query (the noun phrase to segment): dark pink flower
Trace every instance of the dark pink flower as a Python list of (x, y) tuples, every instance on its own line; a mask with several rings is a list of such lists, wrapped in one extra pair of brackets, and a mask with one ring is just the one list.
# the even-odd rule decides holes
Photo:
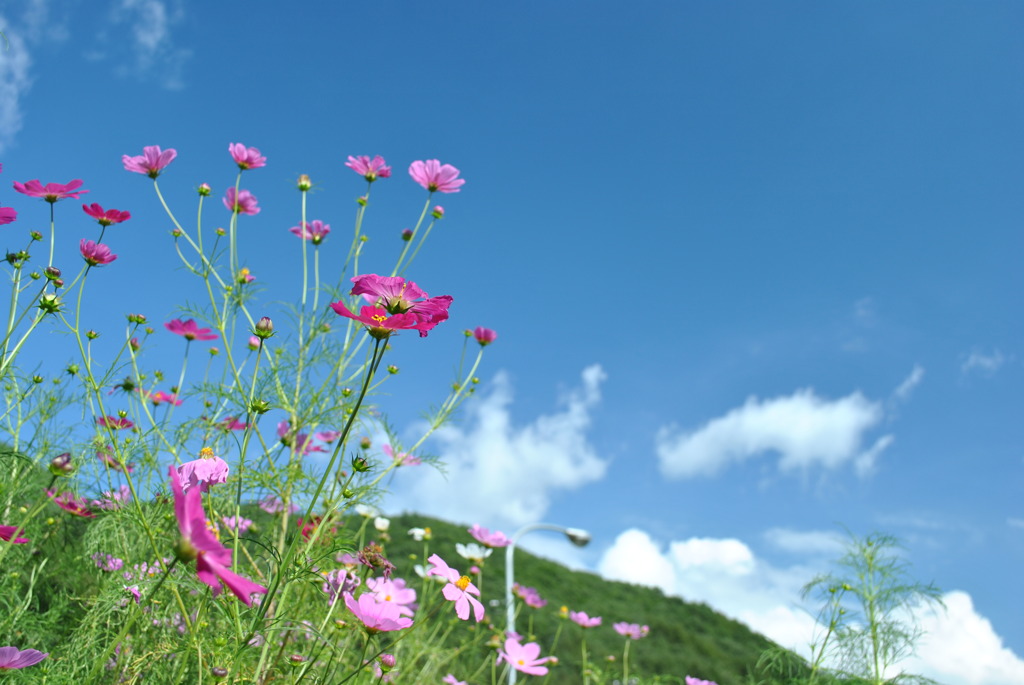
[(77, 199), (82, 194), (89, 192), (88, 190), (78, 190), (83, 183), (81, 179), (75, 179), (66, 184), (49, 183), (44, 186), (37, 180), (32, 180), (26, 183), (14, 182), (13, 186), (17, 191), (30, 196), (41, 198), (52, 204), (62, 199), (71, 198)]
[(89, 240), (82, 239), (80, 242), (80, 251), (86, 263), (92, 266), (98, 266), (108, 264), (117, 259), (117, 255), (112, 253), (108, 246)]
[(95, 516), (89, 508), (89, 502), (83, 498), (76, 498), (72, 492), (65, 492), (58, 494), (54, 491), (48, 489), (46, 493), (54, 502), (58, 506), (69, 513), (80, 517), (91, 518)]
[(214, 340), (218, 338), (217, 334), (213, 333), (210, 328), (199, 328), (193, 318), (186, 321), (178, 319), (164, 324), (166, 329), (173, 333), (180, 335), (190, 341), (195, 340), (207, 341)]
[(266, 163), (266, 158), (260, 155), (260, 151), (254, 147), (246, 148), (245, 144), (237, 143), (231, 143), (229, 146), (229, 151), (233, 159), (242, 170), (264, 167)]
[(437, 554), (433, 554), (427, 560), (434, 566), (427, 571), (427, 575), (437, 575), (447, 580), (448, 584), (443, 588), (442, 593), (446, 600), (455, 602), (456, 615), (462, 620), (468, 620), (470, 613), (471, 606), (475, 619), (478, 623), (482, 620), (484, 613), (484, 608), (480, 601), (473, 596), (480, 596), (480, 592), (467, 576), (460, 575), (458, 571), (448, 566)]
[(535, 588), (527, 586), (522, 586), (515, 582), (513, 589), (514, 594), (522, 599), (526, 605), (535, 608), (542, 608), (547, 605), (547, 600), (543, 599)]
[(391, 167), (385, 165), (385, 161), (381, 156), (377, 155), (372, 158), (365, 156), (348, 156), (348, 160), (345, 165), (363, 176), (367, 181), (372, 183), (378, 178), (388, 178), (391, 174)]
[(311, 222), (307, 222), (302, 226), (296, 226), (289, 229), (291, 233), (305, 240), (309, 240), (315, 245), (319, 245), (330, 231), (330, 226), (319, 220), (314, 220)]
[(601, 625), (602, 621), (602, 617), (590, 617), (584, 612), (569, 612), (569, 619), (584, 628), (591, 628)]
[(685, 685), (718, 685), (715, 682), (701, 679), (687, 675), (685, 678)]
[(143, 150), (144, 154), (140, 156), (123, 155), (122, 162), (125, 170), (148, 175), (151, 178), (156, 179), (167, 165), (176, 158), (176, 149), (169, 149), (162, 151), (159, 146), (146, 146)]
[(384, 453), (395, 462), (397, 466), (413, 466), (422, 464), (422, 460), (408, 453), (395, 452), (390, 444), (384, 444), (381, 448)]
[(459, 192), (460, 187), (465, 183), (464, 179), (457, 178), (460, 172), (456, 167), (447, 164), (441, 165), (437, 159), (422, 161), (414, 161), (409, 168), (409, 173), (413, 179), (430, 192), (439, 192), (448, 193)]
[(478, 524), (474, 524), (468, 531), (472, 537), (482, 544), (488, 547), (495, 548), (505, 547), (509, 545), (511, 541), (501, 532), (496, 530), (492, 533), (489, 529), (482, 527)]
[(283, 444), (290, 447), (294, 446), (296, 453), (300, 455), (305, 455), (316, 452), (326, 452), (325, 448), (319, 445), (314, 445), (311, 437), (305, 433), (301, 433), (292, 430), (290, 422), (285, 419), (278, 423), (277, 434)]
[(257, 199), (249, 190), (241, 190), (236, 194), (234, 187), (229, 187), (223, 199), (224, 205), (230, 210), (235, 213), (251, 215), (257, 214), (261, 211), (257, 204)]
[(29, 542), (29, 538), (19, 537), (14, 537), (19, 529), (15, 526), (5, 526), (0, 526), (0, 539), (12, 542), (16, 544), (21, 544)]
[(0, 670), (20, 669), (37, 664), (47, 657), (49, 653), (43, 653), (33, 649), (19, 650), (15, 647), (11, 646), (0, 647)]
[(174, 497), (174, 507), (181, 537), (176, 549), (176, 556), (183, 561), (195, 559), (198, 579), (210, 587), (215, 597), (222, 591), (221, 584), (226, 587), (248, 606), (252, 604), (251, 594), (266, 593), (266, 588), (231, 571), (232, 557), (231, 551), (222, 545), (207, 527), (199, 488), (194, 488), (185, 493), (172, 465), (168, 472)]
[(496, 332), (491, 329), (480, 327), (476, 327), (473, 332), (474, 337), (481, 346), (485, 346), (490, 344), (496, 340), (497, 336)]
[(225, 483), (229, 474), (229, 466), (224, 460), (214, 454), (213, 449), (204, 446), (200, 452), (199, 458), (184, 463), (176, 468), (179, 479), (179, 484), (183, 491), (187, 493), (194, 487), (198, 486), (200, 491), (207, 492), (210, 485), (215, 484)]
[(227, 417), (215, 425), (220, 429), (226, 432), (233, 430), (245, 430), (248, 424), (238, 421), (236, 417)]
[(11, 223), (15, 221), (18, 213), (12, 208), (4, 207), (0, 207), (0, 225), (3, 225)]
[(121, 223), (131, 218), (130, 212), (113, 209), (105, 210), (97, 202), (90, 205), (83, 204), (83, 209), (87, 215), (97, 220), (100, 225), (105, 227), (114, 224)]
[[(358, 315), (354, 314), (345, 306), (343, 302), (339, 301), (330, 305), (337, 314), (353, 319), (365, 325), (369, 334), (378, 340), (387, 338), (398, 330), (414, 329), (418, 330), (421, 323), (414, 314), (398, 314), (390, 317), (383, 308), (363, 306)], [(424, 335), (423, 330), (420, 335)]]
[(622, 636), (637, 640), (647, 636), (649, 632), (649, 628), (646, 624), (642, 626), (634, 623), (620, 622), (613, 624), (613, 629)]
[(367, 632), (371, 633), (394, 631), (410, 627), (413, 623), (412, 619), (402, 616), (398, 605), (387, 602), (378, 602), (372, 593), (365, 593), (361, 595), (357, 602), (350, 592), (345, 592), (344, 597), (346, 605), (349, 609), (364, 625)]
[(539, 658), (540, 646), (534, 642), (523, 645), (517, 640), (510, 637), (504, 642), (504, 650), (499, 650), (498, 663), (504, 661), (517, 671), (531, 675), (547, 675), (548, 669), (542, 665), (549, 661), (551, 657)]
[(116, 429), (129, 429), (134, 428), (134, 423), (129, 419), (125, 417), (104, 416), (97, 419), (97, 423), (101, 426)]
[(349, 311), (343, 302), (334, 303), (330, 306), (340, 315), (358, 320), (368, 326), (370, 334), (380, 339), (388, 337), (394, 331), (404, 329), (417, 329), (421, 337), (425, 337), (428, 331), (448, 318), (448, 310), (452, 300), (451, 296), (430, 297), (413, 282), (400, 277), (383, 277), (372, 273), (352, 278), (354, 286), (350, 294), (359, 295), (376, 306), (363, 308), (358, 316)]
[(156, 406), (158, 406), (163, 403), (170, 403), (175, 406), (179, 406), (184, 402), (179, 399), (176, 393), (167, 393), (163, 391), (149, 392), (145, 391), (140, 388), (139, 391), (142, 395)]

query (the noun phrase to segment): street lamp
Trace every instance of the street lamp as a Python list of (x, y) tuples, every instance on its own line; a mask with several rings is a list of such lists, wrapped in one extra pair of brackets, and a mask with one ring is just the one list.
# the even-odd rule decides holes
[[(514, 570), (514, 551), (517, 541), (526, 533), (538, 530), (549, 530), (561, 533), (567, 537), (573, 544), (579, 547), (587, 546), (591, 539), (590, 533), (580, 528), (569, 528), (553, 524), (539, 523), (524, 526), (512, 535), (509, 544), (506, 548), (506, 597), (507, 621), (507, 633), (515, 633), (515, 606), (513, 600)], [(513, 685), (516, 681), (517, 671), (509, 663), (509, 671), (508, 684)]]

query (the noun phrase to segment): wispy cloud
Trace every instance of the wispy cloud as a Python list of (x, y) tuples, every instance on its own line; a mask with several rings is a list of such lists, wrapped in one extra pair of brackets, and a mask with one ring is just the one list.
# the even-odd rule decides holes
[(867, 399), (859, 391), (835, 400), (821, 399), (809, 388), (790, 395), (763, 400), (751, 396), (744, 404), (692, 431), (682, 430), (675, 426), (662, 427), (656, 437), (656, 449), (662, 472), (671, 478), (687, 478), (703, 475), (714, 475), (729, 465), (768, 453), (778, 453), (780, 470), (789, 471), (817, 466), (834, 469), (851, 461), (860, 475), (869, 472), (878, 456), (892, 441), (892, 436), (881, 436), (865, 451), (862, 446), (868, 432), (881, 421), (883, 414), (881, 404)]
[(169, 4), (161, 0), (121, 0), (112, 13), (114, 24), (126, 24), (132, 38), (133, 62), (120, 67), (121, 73), (139, 76), (156, 76), (163, 87), (170, 89), (183, 88), (182, 71), (185, 63), (191, 55), (190, 51), (176, 46), (172, 38), (172, 28), (184, 18), (184, 11), (179, 0)]
[(425, 467), (399, 469), (390, 501), (406, 509), (464, 522), (478, 522), (484, 525), (514, 527), (538, 521), (547, 511), (553, 494), (560, 490), (571, 490), (603, 478), (607, 466), (587, 440), (592, 408), (600, 401), (600, 386), (606, 376), (600, 366), (594, 365), (583, 370), (581, 387), (567, 394), (560, 411), (538, 417), (524, 426), (513, 426), (510, 410), (514, 395), (507, 374), (499, 373), (495, 378), (491, 392), (471, 404), (466, 426), (450, 426), (437, 431), (437, 442), (447, 472), (443, 474)]
[(23, 124), (23, 116), (24, 99), (32, 84), (30, 69), (32, 62), (25, 38), (16, 27), (12, 27), (5, 17), (0, 16), (0, 30), (5, 34), (7, 41), (7, 49), (0, 49), (0, 153), (5, 152), (14, 141)]
[(966, 374), (973, 372), (979, 372), (986, 375), (993, 375), (1008, 359), (998, 349), (994, 349), (991, 353), (987, 354), (977, 350), (972, 351), (961, 365), (961, 371)]
[(919, 365), (915, 364), (909, 376), (901, 382), (893, 392), (893, 397), (897, 400), (903, 402), (907, 401), (915, 388), (920, 384), (924, 377), (925, 373), (924, 368)]

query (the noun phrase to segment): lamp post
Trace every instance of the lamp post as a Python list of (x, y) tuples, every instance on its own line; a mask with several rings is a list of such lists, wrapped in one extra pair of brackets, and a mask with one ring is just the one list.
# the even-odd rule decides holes
[[(577, 528), (569, 528), (553, 524), (539, 523), (524, 526), (512, 535), (509, 544), (506, 548), (506, 587), (507, 633), (515, 633), (515, 606), (513, 600), (514, 570), (514, 550), (518, 540), (527, 533), (538, 530), (549, 530), (561, 533), (567, 537), (573, 544), (579, 547), (587, 546), (591, 539), (591, 534), (585, 530)], [(517, 671), (509, 664), (508, 684), (513, 685), (516, 681)]]

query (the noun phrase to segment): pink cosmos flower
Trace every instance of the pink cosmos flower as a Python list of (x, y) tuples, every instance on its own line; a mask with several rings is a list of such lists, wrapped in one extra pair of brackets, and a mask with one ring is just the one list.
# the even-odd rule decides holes
[(140, 388), (139, 392), (155, 406), (158, 406), (163, 403), (170, 403), (175, 406), (179, 406), (183, 404), (183, 401), (179, 399), (177, 393), (167, 393), (163, 391), (147, 392)]
[(257, 214), (261, 211), (257, 204), (257, 199), (249, 190), (242, 190), (238, 191), (237, 196), (234, 187), (229, 187), (223, 199), (224, 206), (235, 213), (251, 215)]
[(339, 594), (353, 592), (362, 582), (357, 572), (347, 569), (335, 569), (323, 575), (324, 581), (321, 587), (322, 591), (329, 596), (330, 602), (334, 602)]
[(91, 505), (96, 508), (102, 510), (113, 510), (120, 509), (126, 503), (131, 500), (131, 493), (130, 488), (126, 485), (121, 485), (117, 491), (111, 491), (103, 492), (100, 499), (91, 501)]
[(405, 581), (399, 578), (392, 579), (371, 577), (366, 580), (367, 588), (378, 602), (388, 602), (398, 605), (400, 615), (413, 616), (417, 594), (415, 590), (407, 587)]
[(278, 424), (277, 431), (277, 435), (283, 444), (290, 447), (294, 446), (297, 454), (304, 456), (316, 452), (322, 453), (327, 451), (324, 447), (319, 445), (314, 445), (311, 437), (307, 434), (293, 431), (289, 420), (283, 420)]
[(272, 514), (283, 513), (287, 507), (290, 513), (295, 513), (299, 511), (299, 506), (292, 504), (286, 507), (284, 503), (275, 496), (271, 494), (261, 499), (258, 503), (261, 509), (267, 513)]
[(374, 182), (378, 178), (388, 178), (391, 174), (391, 167), (385, 165), (385, 161), (381, 156), (377, 155), (372, 158), (365, 156), (357, 156), (359, 157), (348, 156), (348, 160), (345, 165), (361, 175), (370, 183)]
[(399, 466), (413, 466), (422, 464), (422, 460), (408, 453), (395, 453), (390, 444), (383, 444), (381, 447), (382, 451)]
[[(14, 537), (19, 529), (15, 526), (8, 526), (4, 525), (0, 527), (0, 539), (17, 544), (21, 544), (29, 542), (29, 538), (19, 537)], [(12, 542), (12, 537), (14, 538)]]
[(412, 619), (401, 616), (398, 605), (385, 602), (378, 602), (371, 593), (365, 593), (360, 596), (358, 601), (354, 599), (351, 593), (345, 592), (344, 597), (346, 605), (349, 609), (364, 625), (367, 632), (371, 633), (394, 631), (410, 627), (413, 623)]
[(517, 671), (531, 675), (541, 676), (548, 674), (548, 669), (542, 665), (549, 661), (550, 657), (540, 658), (540, 645), (534, 642), (523, 645), (516, 639), (508, 638), (504, 644), (504, 650), (499, 650), (498, 663), (504, 661)]
[(99, 266), (108, 264), (117, 259), (117, 255), (112, 253), (108, 246), (89, 240), (82, 239), (80, 242), (80, 251), (87, 264), (91, 266)]
[(331, 307), (338, 314), (364, 323), (373, 337), (384, 340), (397, 330), (410, 329), (418, 330), (421, 337), (425, 337), (431, 329), (448, 318), (448, 310), (452, 301), (452, 296), (430, 297), (413, 282), (400, 277), (383, 277), (373, 273), (352, 278), (354, 286), (350, 294), (359, 295), (375, 306), (364, 306), (358, 316), (349, 311), (343, 302), (332, 303)]
[(238, 421), (236, 417), (228, 417), (215, 424), (219, 429), (226, 432), (233, 430), (245, 430), (248, 424)]
[(46, 493), (60, 508), (76, 516), (87, 518), (92, 518), (96, 516), (89, 508), (89, 503), (83, 498), (76, 498), (72, 492), (66, 492), (58, 494), (54, 491), (48, 489)]
[(179, 485), (185, 494), (198, 485), (200, 491), (207, 492), (210, 485), (214, 484), (225, 483), (229, 474), (229, 466), (224, 460), (214, 454), (213, 449), (205, 446), (200, 452), (199, 458), (184, 463), (176, 468), (179, 480)]
[(237, 526), (239, 536), (245, 534), (253, 524), (252, 520), (242, 517), (229, 516), (231, 517), (223, 517), (222, 520), (226, 528), (231, 531), (234, 532)]
[(591, 628), (601, 625), (602, 621), (602, 617), (590, 617), (584, 612), (569, 612), (569, 619), (584, 628)]
[(0, 225), (3, 225), (11, 223), (15, 221), (18, 213), (12, 208), (4, 207), (0, 207)]
[(311, 222), (307, 222), (303, 225), (293, 227), (289, 229), (291, 233), (305, 240), (309, 240), (315, 245), (319, 245), (330, 231), (330, 226), (319, 220), (314, 220)]
[(101, 205), (94, 203), (90, 205), (83, 204), (83, 209), (87, 215), (97, 220), (100, 225), (105, 227), (126, 221), (131, 218), (130, 212), (114, 209), (104, 210)]
[(143, 150), (144, 155), (132, 157), (128, 155), (122, 155), (122, 162), (125, 170), (148, 175), (155, 180), (176, 156), (176, 149), (168, 149), (162, 152), (160, 146), (146, 146)]
[(15, 647), (11, 646), (0, 647), (0, 670), (20, 669), (37, 664), (47, 657), (49, 653), (43, 653), (33, 649), (19, 650)]
[(134, 424), (129, 418), (121, 417), (105, 416), (97, 419), (97, 423), (101, 426), (116, 429), (130, 429), (134, 428)]
[[(105, 465), (114, 470), (128, 473), (132, 473), (134, 469), (133, 464), (127, 464), (124, 468), (111, 453), (104, 450), (97, 451), (97, 456)], [(109, 445), (106, 449), (112, 449)]]
[(242, 170), (264, 167), (266, 163), (266, 158), (260, 155), (260, 151), (254, 147), (247, 148), (243, 143), (231, 143), (229, 146), (229, 152), (234, 160)]
[(446, 685), (468, 685), (467, 681), (461, 681), (457, 679), (454, 675), (449, 673), (442, 679), (442, 683)]
[(460, 172), (456, 167), (447, 164), (441, 165), (437, 159), (422, 161), (414, 161), (409, 168), (409, 173), (413, 179), (430, 192), (439, 192), (448, 193), (459, 192), (460, 187), (465, 183), (464, 179), (457, 178)]
[(520, 585), (516, 582), (513, 586), (513, 592), (523, 600), (526, 605), (535, 608), (542, 608), (547, 605), (547, 600), (543, 599), (535, 588)]
[(314, 438), (321, 441), (329, 444), (332, 443), (341, 437), (342, 431), (325, 430), (327, 431), (321, 431), (314, 434)]
[(477, 623), (482, 620), (484, 613), (484, 606), (473, 595), (480, 596), (480, 592), (467, 576), (460, 575), (458, 571), (448, 566), (437, 554), (433, 554), (427, 560), (434, 566), (427, 571), (427, 575), (436, 575), (448, 580), (448, 584), (443, 588), (442, 593), (446, 600), (455, 602), (456, 615), (462, 620), (468, 620), (471, 606)]
[(233, 559), (231, 551), (222, 545), (207, 527), (199, 488), (192, 488), (186, 494), (172, 465), (168, 472), (174, 497), (174, 507), (181, 537), (176, 549), (176, 554), (181, 561), (196, 560), (197, 577), (210, 587), (215, 597), (222, 591), (221, 583), (249, 607), (252, 603), (251, 595), (255, 593), (267, 593), (268, 589), (229, 570)]
[(505, 547), (509, 545), (511, 541), (501, 532), (496, 530), (492, 533), (489, 529), (482, 527), (478, 524), (474, 524), (468, 531), (472, 537), (482, 544), (488, 547), (495, 548)]
[(718, 685), (715, 682), (701, 679), (687, 675), (685, 679), (685, 685)]
[(195, 340), (207, 341), (214, 340), (218, 338), (217, 334), (213, 333), (210, 328), (199, 328), (193, 318), (186, 321), (176, 319), (164, 324), (166, 329), (173, 333), (180, 335), (190, 341)]
[(83, 183), (81, 179), (75, 179), (66, 184), (48, 183), (44, 186), (37, 180), (32, 180), (26, 183), (14, 182), (13, 187), (19, 192), (34, 197), (42, 198), (51, 204), (63, 199), (70, 198), (76, 199), (82, 194), (89, 192), (88, 190), (78, 190)]
[(612, 625), (614, 630), (622, 636), (637, 640), (647, 636), (650, 628), (646, 625), (641, 626), (634, 623), (619, 622)]
[(481, 327), (477, 327), (473, 332), (474, 337), (481, 346), (485, 346), (491, 344), (496, 340), (497, 336), (496, 332), (491, 329)]

